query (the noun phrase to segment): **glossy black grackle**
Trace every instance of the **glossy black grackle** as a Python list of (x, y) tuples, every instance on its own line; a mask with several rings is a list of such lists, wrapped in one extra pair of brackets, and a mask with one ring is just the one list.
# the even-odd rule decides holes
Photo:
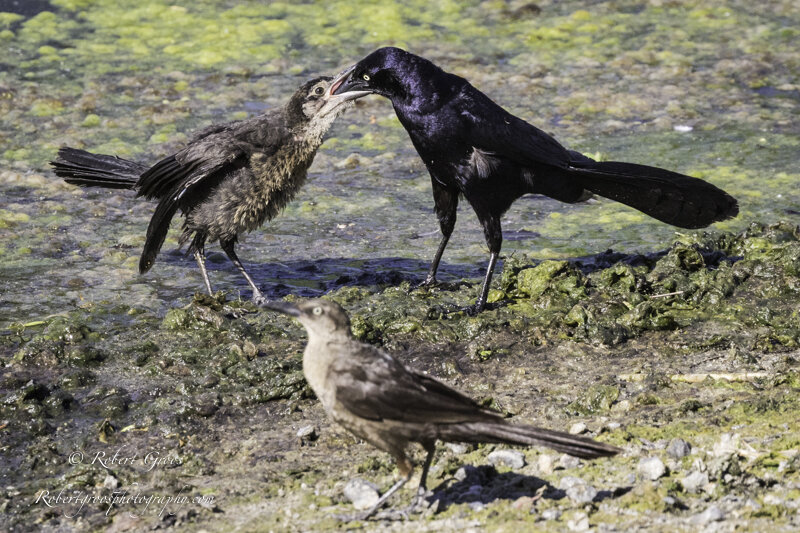
[(205, 266), (204, 249), (207, 240), (218, 240), (223, 250), (245, 278), (253, 291), (253, 301), (264, 301), (263, 295), (236, 255), (234, 248), (240, 233), (253, 230), (279, 213), (304, 183), (308, 170), (328, 128), (349, 102), (368, 93), (363, 91), (340, 92), (334, 96), (331, 89), (344, 78), (319, 77), (303, 84), (284, 106), (249, 119), (207, 127), (196, 134), (184, 149), (163, 159), (151, 167), (113, 156), (96, 154), (68, 147), (61, 148), (57, 159), (51, 163), (57, 175), (78, 186), (136, 190), (138, 196), (159, 201), (148, 227), (145, 243), (138, 268), (142, 274), (151, 268), (164, 241), (174, 214), (180, 210), (185, 217), (180, 243), (191, 241), (188, 251), (194, 255), (209, 293), (213, 293)]
[(431, 176), (435, 208), (442, 234), (442, 239), (423, 285), (435, 283), (439, 263), (455, 224), (459, 195), (465, 196), (480, 220), (491, 255), (480, 295), (475, 305), (467, 308), (467, 312), (479, 312), (484, 308), (493, 272), (502, 244), (500, 217), (518, 197), (528, 193), (539, 193), (567, 203), (581, 202), (595, 194), (621, 202), (666, 223), (685, 228), (700, 228), (738, 214), (737, 200), (720, 189), (699, 179), (655, 167), (621, 162), (597, 162), (582, 154), (565, 148), (548, 134), (506, 111), (461, 77), (444, 71), (428, 60), (397, 48), (388, 47), (376, 50), (349, 69), (349, 75), (333, 92), (367, 91), (388, 97)]
[(293, 316), (305, 326), (308, 334), (308, 342), (303, 355), (303, 374), (330, 417), (352, 433), (391, 455), (397, 464), (401, 479), (381, 497), (373, 507), (355, 518), (366, 519), (411, 478), (414, 465), (406, 453), (410, 443), (420, 443), (427, 453), (421, 474), (418, 498), (424, 495), (427, 475), (437, 440), (473, 443), (500, 443), (520, 445), (539, 445), (582, 458), (595, 458), (614, 455), (620, 452), (619, 448), (583, 437), (536, 427), (511, 423), (500, 414), (484, 407), (432, 377), (415, 371), (374, 346), (360, 342), (352, 336), (349, 317), (339, 305), (331, 301), (319, 299), (295, 304), (276, 301), (266, 303), (262, 306)]

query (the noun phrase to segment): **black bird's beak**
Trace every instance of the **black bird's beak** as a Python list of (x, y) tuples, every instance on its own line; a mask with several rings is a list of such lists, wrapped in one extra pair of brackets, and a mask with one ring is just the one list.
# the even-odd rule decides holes
[(291, 303), (287, 302), (277, 301), (269, 301), (261, 305), (261, 307), (282, 313), (291, 316), (295, 317), (299, 317), (301, 313), (300, 309), (295, 305)]
[(360, 93), (359, 97), (369, 94), (374, 92), (367, 82), (359, 78), (354, 76), (356, 65), (353, 66), (344, 71), (331, 85), (331, 93), (336, 95), (341, 94), (345, 94)]
[(334, 110), (338, 109), (342, 104), (360, 98), (372, 92), (367, 90), (351, 89), (342, 90), (343, 85), (347, 84), (349, 78), (355, 67), (355, 65), (346, 70), (335, 78), (322, 98), (326, 102), (319, 113), (324, 116)]

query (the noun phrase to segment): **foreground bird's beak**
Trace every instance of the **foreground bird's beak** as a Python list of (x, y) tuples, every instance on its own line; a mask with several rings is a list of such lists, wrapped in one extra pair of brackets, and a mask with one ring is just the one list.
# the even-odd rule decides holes
[(347, 84), (347, 80), (355, 67), (354, 65), (346, 70), (334, 79), (323, 97), (325, 104), (319, 113), (324, 115), (336, 109), (341, 105), (345, 103), (370, 94), (371, 91), (359, 89), (349, 90), (342, 90), (343, 86)]
[(279, 301), (269, 301), (261, 305), (261, 307), (265, 308), (285, 314), (295, 317), (299, 317), (301, 313), (299, 308), (295, 305), (291, 303)]

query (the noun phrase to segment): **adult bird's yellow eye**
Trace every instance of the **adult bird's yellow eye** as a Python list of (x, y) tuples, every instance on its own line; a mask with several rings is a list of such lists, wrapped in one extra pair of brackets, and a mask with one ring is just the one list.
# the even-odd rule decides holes
[(363, 74), (362, 77), (364, 81), (368, 81), (370, 80), (370, 76), (367, 74)]
[(320, 315), (323, 313), (323, 309), (320, 307), (315, 307), (312, 311), (313, 314), (316, 315)]

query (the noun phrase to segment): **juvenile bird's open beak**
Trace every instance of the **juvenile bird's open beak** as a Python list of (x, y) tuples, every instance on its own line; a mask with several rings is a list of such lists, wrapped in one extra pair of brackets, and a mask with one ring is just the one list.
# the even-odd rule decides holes
[(356, 89), (349, 90), (342, 90), (343, 86), (347, 83), (349, 77), (356, 66), (353, 66), (344, 71), (334, 79), (323, 97), (325, 104), (320, 111), (320, 115), (325, 115), (338, 108), (343, 104), (369, 94), (372, 91)]
[(299, 308), (295, 305), (291, 303), (279, 301), (269, 301), (261, 305), (261, 307), (265, 308), (285, 314), (295, 317), (299, 317), (301, 313)]

